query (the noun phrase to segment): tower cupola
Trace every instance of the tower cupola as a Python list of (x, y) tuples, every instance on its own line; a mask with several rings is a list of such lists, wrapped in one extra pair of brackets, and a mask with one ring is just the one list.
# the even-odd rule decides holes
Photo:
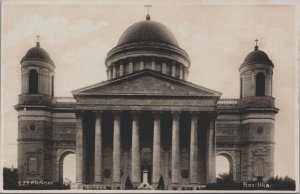
[(259, 49), (257, 43), (258, 40), (256, 40), (256, 45), (253, 51), (248, 54), (239, 69), (240, 73), (240, 97), (242, 98), (260, 96), (272, 96), (272, 80), (273, 70), (274, 66), (272, 61), (269, 58), (267, 54)]
[(39, 40), (36, 41), (36, 46), (29, 49), (21, 60), (22, 84), (21, 91), (21, 95), (26, 96), (24, 95), (30, 96), (37, 95), (54, 96), (54, 75), (55, 65), (47, 51), (41, 47)]

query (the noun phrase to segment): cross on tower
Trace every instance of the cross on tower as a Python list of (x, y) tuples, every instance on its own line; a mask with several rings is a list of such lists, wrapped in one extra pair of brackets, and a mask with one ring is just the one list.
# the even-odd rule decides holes
[(147, 15), (149, 15), (149, 10), (151, 6), (152, 8), (152, 5), (145, 5), (145, 6), (147, 9)]
[(40, 47), (40, 43), (39, 40), (40, 36), (38, 35), (35, 37), (37, 38), (36, 47)]
[(256, 44), (255, 49), (256, 50), (258, 50), (258, 44), (257, 46), (258, 39), (255, 39)]

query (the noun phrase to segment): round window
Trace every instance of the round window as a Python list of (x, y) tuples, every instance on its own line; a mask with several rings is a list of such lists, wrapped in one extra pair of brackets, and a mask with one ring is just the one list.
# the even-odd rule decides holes
[(35, 124), (31, 124), (28, 126), (28, 130), (32, 132), (36, 131), (37, 130), (37, 126)]
[(258, 135), (259, 134), (262, 134), (263, 132), (264, 131), (262, 127), (258, 127), (256, 131)]

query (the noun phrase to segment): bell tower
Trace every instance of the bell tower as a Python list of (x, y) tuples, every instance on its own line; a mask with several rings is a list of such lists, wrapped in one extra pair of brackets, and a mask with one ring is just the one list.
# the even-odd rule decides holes
[(21, 87), (21, 95), (35, 95), (54, 96), (54, 74), (55, 66), (48, 53), (42, 48), (41, 48), (39, 40), (36, 41), (36, 47), (29, 49), (25, 56), (21, 59), (22, 82)]
[(18, 103), (15, 107), (18, 112), (18, 180), (22, 181), (25, 180), (36, 180), (51, 181), (51, 162), (52, 155), (51, 151), (52, 129), (51, 118), (52, 114), (50, 110), (51, 105), (54, 94), (54, 72), (55, 66), (48, 53), (41, 47), (38, 39), (35, 47), (30, 48), (21, 60), (21, 92)]
[(279, 111), (275, 106), (275, 100), (272, 96), (272, 79), (274, 66), (267, 54), (259, 49), (256, 40), (256, 44), (254, 50), (247, 55), (239, 70), (240, 72), (240, 98), (239, 102), (241, 113), (241, 180), (243, 181), (259, 179), (267, 179), (273, 176), (274, 172), (274, 129), (275, 114)]
[(258, 49), (257, 40), (256, 39), (256, 45), (254, 51), (248, 54), (240, 68), (240, 86), (241, 84), (240, 93), (240, 98), (244, 98), (258, 96), (267, 96), (272, 97), (272, 82), (273, 70), (274, 66), (272, 62), (269, 58), (266, 53)]

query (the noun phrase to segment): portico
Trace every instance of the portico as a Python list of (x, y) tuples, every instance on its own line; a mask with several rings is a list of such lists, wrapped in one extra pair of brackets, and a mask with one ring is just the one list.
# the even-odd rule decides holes
[[(216, 103), (220, 94), (205, 88), (196, 87), (185, 81), (168, 77), (151, 70), (146, 69), (133, 75), (119, 78), (112, 83), (86, 88), (73, 92), (77, 102), (77, 145), (76, 149), (77, 165), (77, 184), (104, 184), (123, 185), (127, 175), (135, 187), (141, 183), (141, 173), (146, 166), (152, 166), (149, 174), (152, 185), (156, 187), (161, 176), (169, 187), (184, 184), (191, 184), (200, 185), (215, 181), (215, 154), (214, 129)], [(142, 91), (136, 88), (144, 88), (148, 86), (143, 97), (136, 93)], [(86, 165), (85, 157), (93, 160), (93, 167)], [(85, 133), (91, 133), (94, 140), (92, 143)], [(110, 176), (105, 175), (104, 171), (109, 171)], [(116, 89), (120, 93), (114, 93)], [(86, 147), (94, 147), (86, 150)], [(145, 154), (143, 150), (149, 150)], [(87, 125), (87, 121), (92, 124)]]

